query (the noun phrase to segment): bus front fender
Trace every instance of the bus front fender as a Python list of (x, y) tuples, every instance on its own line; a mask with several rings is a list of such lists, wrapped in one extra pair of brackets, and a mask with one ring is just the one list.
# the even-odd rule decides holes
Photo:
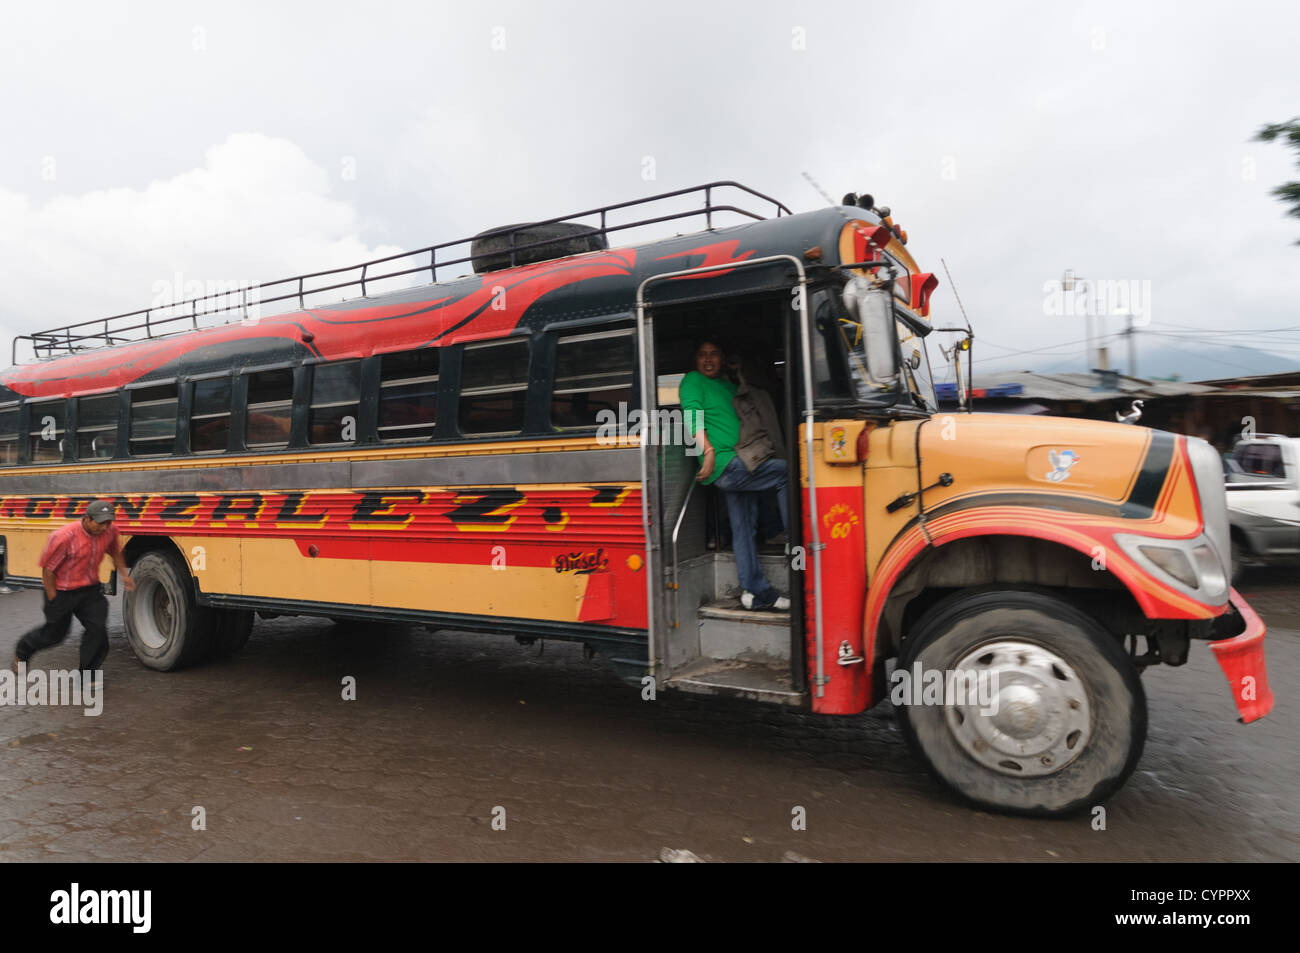
[[(992, 542), (1000, 539), (1034, 540), (1053, 544), (1071, 552), (1071, 559), (1085, 558), (1092, 570), (1109, 573), (1129, 593), (1144, 616), (1152, 620), (1184, 620), (1217, 618), (1227, 610), (1227, 605), (1213, 606), (1198, 602), (1160, 583), (1125, 555), (1112, 539), (1113, 532), (1132, 531), (1128, 527), (1051, 520), (1040, 513), (1020, 513), (1001, 517), (986, 514), (974, 525), (967, 519), (962, 526), (935, 519), (924, 528), (917, 526), (896, 538), (872, 575), (866, 598), (863, 623), (863, 641), (867, 662), (866, 671), (878, 673), (871, 703), (876, 703), (884, 659), (892, 655), (901, 634), (886, 624), (890, 597), (900, 592), (920, 591), (915, 582), (908, 584), (908, 576), (922, 570), (922, 561), (928, 553), (963, 540), (980, 538)], [(1008, 581), (998, 578), (996, 563), (990, 576), (971, 585)], [(888, 635), (895, 640), (883, 647), (878, 643)]]

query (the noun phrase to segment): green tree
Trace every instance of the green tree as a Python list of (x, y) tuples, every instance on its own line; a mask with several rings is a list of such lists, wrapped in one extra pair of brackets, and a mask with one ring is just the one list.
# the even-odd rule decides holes
[[(1256, 141), (1272, 142), (1282, 136), (1297, 157), (1297, 164), (1300, 165), (1300, 116), (1286, 123), (1264, 125), (1255, 136)], [(1287, 214), (1300, 218), (1300, 182), (1292, 181), (1272, 189), (1272, 194), (1289, 206)]]

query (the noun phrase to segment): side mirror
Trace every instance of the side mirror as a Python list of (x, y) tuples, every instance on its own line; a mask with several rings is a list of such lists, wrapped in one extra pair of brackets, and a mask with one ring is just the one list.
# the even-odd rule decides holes
[(963, 365), (962, 356), (970, 351), (971, 345), (971, 339), (969, 335), (961, 340), (953, 349), (953, 353), (957, 384), (959, 404), (959, 408), (964, 411), (972, 410), (971, 397), (971, 383), (967, 378), (968, 365)]
[(853, 277), (844, 288), (843, 298), (850, 315), (859, 323), (863, 333), (867, 373), (872, 384), (893, 385), (899, 372), (897, 354), (897, 333), (893, 308), (893, 297), (889, 286), (876, 284), (863, 277)]

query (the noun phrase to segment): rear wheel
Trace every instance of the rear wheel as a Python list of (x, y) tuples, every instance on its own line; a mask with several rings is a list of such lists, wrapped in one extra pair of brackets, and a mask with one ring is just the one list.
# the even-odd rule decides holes
[(162, 671), (177, 669), (202, 661), (212, 649), (216, 620), (213, 611), (197, 605), (189, 574), (179, 559), (167, 553), (155, 550), (146, 553), (137, 560), (130, 573), (136, 588), (124, 595), (123, 616), (128, 640), (137, 657), (145, 666)]
[(939, 604), (922, 619), (904, 647), (900, 667), (911, 680), (938, 672), (946, 689), (940, 699), (908, 693), (899, 707), (902, 725), (910, 743), (945, 783), (977, 804), (994, 810), (1033, 815), (1061, 815), (1101, 802), (1121, 786), (1138, 763), (1145, 739), (1147, 717), (1144, 693), (1137, 672), (1117, 640), (1090, 617), (1053, 596), (1036, 592), (993, 590), (959, 595)]
[(229, 656), (242, 649), (250, 637), (254, 622), (254, 614), (252, 610), (232, 609), (209, 609), (216, 617), (213, 635), (213, 656), (219, 658)]

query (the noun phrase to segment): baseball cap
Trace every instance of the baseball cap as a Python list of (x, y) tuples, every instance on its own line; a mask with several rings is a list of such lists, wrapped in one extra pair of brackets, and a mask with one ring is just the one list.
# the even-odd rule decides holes
[(110, 502), (99, 500), (89, 504), (86, 508), (84, 515), (88, 517), (97, 523), (104, 523), (112, 521), (115, 517), (115, 508)]

